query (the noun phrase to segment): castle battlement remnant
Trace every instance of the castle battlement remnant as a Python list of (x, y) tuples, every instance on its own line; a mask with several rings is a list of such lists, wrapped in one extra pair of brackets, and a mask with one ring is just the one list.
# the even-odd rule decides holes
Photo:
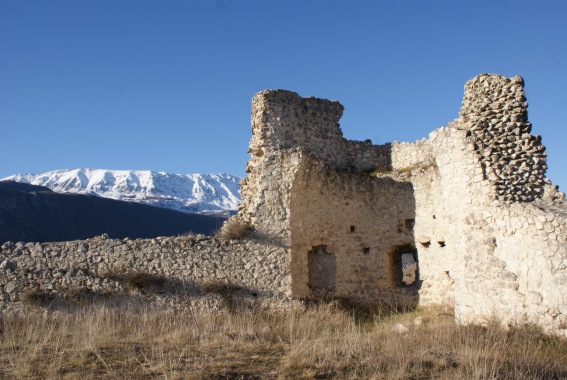
[(252, 133), (245, 179), (241, 183), (242, 202), (237, 213), (225, 225), (225, 230), (232, 223), (251, 227), (248, 238), (221, 242), (213, 238), (122, 241), (115, 240), (35, 244), (4, 244), (0, 253), (0, 306), (19, 301), (20, 293), (36, 286), (54, 293), (62, 286), (72, 284), (94, 288), (107, 286), (100, 274), (107, 267), (126, 265), (165, 275), (183, 283), (197, 284), (212, 280), (245, 287), (254, 297), (284, 300), (336, 297), (400, 307), (439, 304), (453, 305), (458, 322), (466, 323), (497, 319), (508, 325), (533, 323), (554, 334), (567, 336), (567, 203), (564, 196), (546, 177), (546, 153), (540, 136), (531, 134), (523, 79), (483, 73), (467, 82), (459, 117), (416, 142), (373, 145), (371, 141), (349, 141), (343, 137), (339, 122), (344, 108), (339, 102), (300, 96), (292, 91), (272, 90), (257, 93), (252, 100)]
[(545, 148), (541, 143), (541, 136), (534, 136), (530, 134), (532, 126), (528, 121), (527, 104), (523, 88), (523, 79), (518, 76), (510, 79), (499, 75), (483, 74), (466, 83), (463, 102), (459, 116), (459, 125), (468, 131), (483, 168), (484, 175), (496, 189), (497, 198), (509, 202), (529, 202), (541, 197), (544, 192), (546, 164)]

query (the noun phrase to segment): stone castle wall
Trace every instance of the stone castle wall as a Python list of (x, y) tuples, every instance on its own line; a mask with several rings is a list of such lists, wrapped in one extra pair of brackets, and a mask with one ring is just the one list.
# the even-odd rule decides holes
[(289, 296), (290, 280), (289, 260), (282, 254), (283, 248), (250, 239), (223, 242), (211, 237), (198, 235), (193, 237), (121, 240), (94, 238), (89, 240), (54, 243), (6, 243), (1, 246), (0, 257), (0, 309), (5, 308), (8, 302), (19, 301), (26, 291), (38, 291), (55, 294), (62, 290), (75, 287), (88, 289), (97, 292), (120, 292), (124, 287), (113, 276), (117, 274), (137, 272), (165, 276), (170, 282), (179, 286), (178, 291), (184, 291), (209, 283), (232, 285), (244, 288), (260, 297)]
[(497, 197), (507, 202), (529, 202), (542, 197), (545, 183), (546, 159), (545, 147), (541, 143), (541, 136), (534, 136), (530, 134), (532, 126), (528, 121), (527, 104), (523, 87), (524, 83), (522, 78), (518, 76), (510, 79), (499, 75), (482, 74), (467, 82), (458, 124), (469, 131), (483, 167), (485, 176), (497, 190)]
[[(291, 197), (292, 283), (292, 296), (299, 298), (308, 298), (321, 287), (335, 296), (355, 299), (360, 301), (383, 302), (389, 304), (417, 304), (417, 292), (414, 288), (396, 286), (402, 272), (393, 266), (395, 260), (401, 264), (400, 254), (412, 252), (414, 243), (413, 228), (415, 217), (415, 198), (413, 186), (408, 182), (400, 182), (388, 177), (377, 177), (349, 174), (323, 164), (306, 155), (295, 178)], [(331, 286), (320, 286), (314, 276), (318, 270), (314, 261), (319, 259), (313, 251), (324, 248), (336, 268), (325, 275), (333, 279)], [(404, 200), (393, 203), (391, 199)]]
[[(509, 323), (535, 322), (551, 331), (565, 335), (567, 323), (567, 293), (562, 285), (566, 278), (565, 207), (562, 195), (556, 191), (545, 177), (546, 157), (540, 136), (531, 136), (522, 79), (483, 74), (467, 82), (460, 118), (431, 133), (429, 138), (414, 142), (375, 146), (368, 142), (352, 142), (343, 138), (338, 123), (343, 108), (336, 102), (302, 97), (287, 91), (269, 91), (258, 94), (253, 101), (253, 131), (248, 181), (256, 179), (253, 189), (246, 181), (242, 190), (245, 195), (239, 217), (246, 219), (258, 231), (267, 227), (285, 237), (291, 261), (292, 293), (295, 297), (317, 297), (320, 288), (337, 296), (400, 303), (415, 298), (419, 304), (452, 303), (460, 320), (467, 322), (496, 318)], [(414, 253), (418, 263), (418, 282), (408, 288), (391, 279), (398, 271), (392, 258), (404, 250)], [(257, 188), (276, 189), (267, 197)]]

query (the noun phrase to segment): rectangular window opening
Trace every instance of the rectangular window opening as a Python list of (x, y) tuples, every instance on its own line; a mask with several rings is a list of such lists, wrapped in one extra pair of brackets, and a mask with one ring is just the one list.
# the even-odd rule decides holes
[(336, 257), (334, 253), (327, 252), (327, 245), (321, 245), (319, 246), (314, 246), (311, 251), (308, 252), (308, 286), (315, 294), (334, 291), (336, 286)]

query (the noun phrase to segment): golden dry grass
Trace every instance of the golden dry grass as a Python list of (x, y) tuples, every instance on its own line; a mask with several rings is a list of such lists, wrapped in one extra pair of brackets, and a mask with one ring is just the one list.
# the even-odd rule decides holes
[[(141, 307), (110, 308), (99, 304), (68, 312), (47, 313), (40, 309), (27, 315), (3, 316), (0, 325), (0, 378), (13, 379), (560, 379), (567, 378), (567, 341), (546, 336), (530, 326), (504, 331), (498, 326), (457, 326), (443, 310), (427, 309), (407, 313), (377, 315), (361, 319), (338, 305), (314, 305), (304, 310), (284, 310), (276, 312), (236, 313), (226, 311), (219, 313), (145, 309)], [(396, 333), (393, 328), (399, 322), (410, 328), (407, 333)], [(425, 323), (419, 326), (412, 323), (420, 315)]]

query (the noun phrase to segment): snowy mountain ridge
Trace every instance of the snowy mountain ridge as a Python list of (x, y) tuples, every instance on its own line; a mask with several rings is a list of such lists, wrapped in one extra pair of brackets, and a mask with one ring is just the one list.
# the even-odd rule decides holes
[(228, 174), (188, 174), (184, 175), (150, 171), (89, 169), (76, 169), (72, 170), (57, 170), (39, 174), (18, 174), (0, 179), (45, 186), (58, 193), (72, 193), (96, 195), (101, 197), (119, 200), (136, 202), (175, 210), (187, 213), (210, 214), (228, 214), (234, 212), (240, 202), (238, 177)]

